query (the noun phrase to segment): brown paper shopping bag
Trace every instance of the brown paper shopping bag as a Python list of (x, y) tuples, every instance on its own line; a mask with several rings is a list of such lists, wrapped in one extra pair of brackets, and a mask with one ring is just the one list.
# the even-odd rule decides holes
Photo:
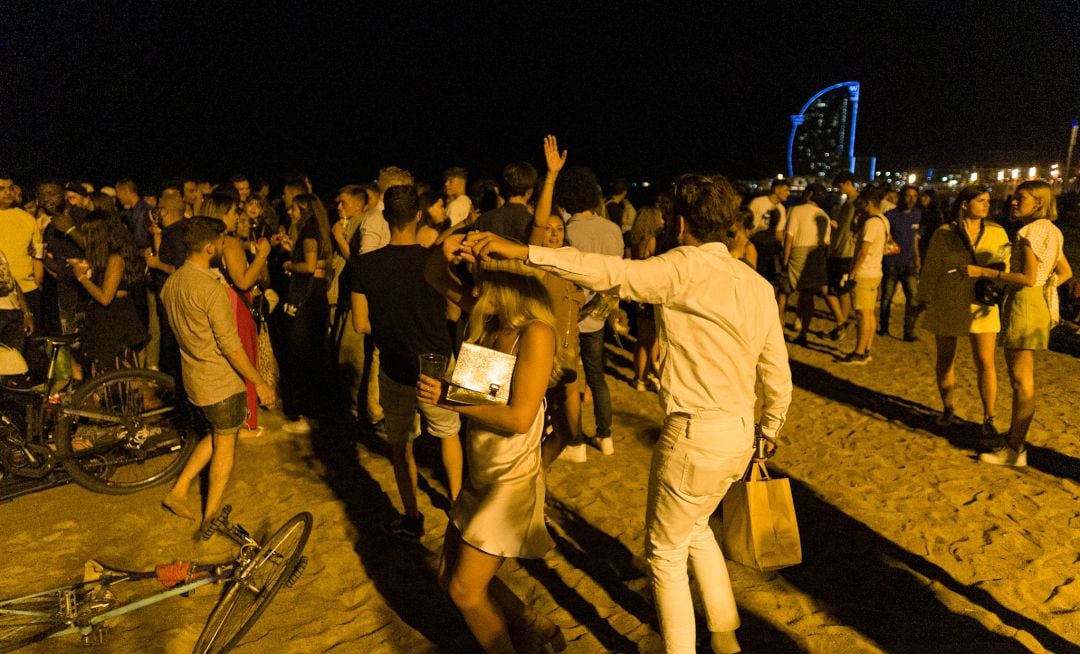
[(746, 480), (733, 483), (723, 501), (722, 548), (727, 559), (761, 570), (770, 570), (796, 565), (802, 561), (801, 545), (790, 486), (788, 479), (771, 479), (763, 462), (751, 462)]

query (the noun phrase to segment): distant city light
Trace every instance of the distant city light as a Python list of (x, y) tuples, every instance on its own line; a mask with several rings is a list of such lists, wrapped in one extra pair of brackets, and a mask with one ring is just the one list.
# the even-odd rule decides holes
[(1011, 170), (1010, 177), (1013, 180), (1019, 179), (1020, 174), (1020, 170), (1019, 168), (1015, 168)]
[(907, 178), (908, 184), (914, 185), (916, 181), (916, 175), (914, 174), (909, 174)]
[(1058, 169), (1054, 168), (1055, 169), (1051, 169), (1049, 174), (1052, 179), (1058, 179), (1060, 175), (1060, 171)]
[(649, 188), (650, 186), (650, 182), (646, 181), (642, 181), (641, 186), (644, 188)]
[(1028, 176), (1029, 178), (1033, 178), (1037, 176), (1037, 168), (1033, 166), (1028, 169)]
[(969, 180), (972, 184), (978, 181), (978, 177), (979, 177), (977, 172), (972, 172), (970, 175)]
[(1005, 171), (1000, 169), (997, 173), (996, 177), (997, 181), (1001, 182), (1005, 180)]
[(953, 179), (948, 182), (948, 187), (952, 188), (956, 187), (958, 184), (958, 180), (954, 179)]

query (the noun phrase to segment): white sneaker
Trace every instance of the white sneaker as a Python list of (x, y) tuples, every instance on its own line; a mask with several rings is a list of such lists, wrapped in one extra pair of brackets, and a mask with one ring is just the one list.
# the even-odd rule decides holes
[(1015, 467), (1027, 467), (1027, 452), (1026, 448), (1019, 450), (1012, 449), (1011, 447), (1006, 446), (992, 452), (984, 452), (979, 455), (980, 461), (988, 464), (1001, 465)]
[(614, 452), (614, 446), (612, 436), (597, 438), (598, 445), (601, 451), (604, 455), (612, 455)]
[(587, 449), (585, 443), (578, 443), (576, 444), (571, 444), (565, 447), (560, 457), (574, 463), (583, 463), (587, 461)]
[(292, 434), (307, 434), (311, 432), (314, 426), (313, 422), (301, 415), (297, 420), (283, 423), (282, 428), (286, 432)]

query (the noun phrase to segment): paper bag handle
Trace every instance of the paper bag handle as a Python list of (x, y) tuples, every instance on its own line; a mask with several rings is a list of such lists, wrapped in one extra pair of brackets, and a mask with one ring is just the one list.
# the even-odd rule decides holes
[(762, 481), (772, 479), (769, 475), (764, 460), (751, 460), (747, 470), (743, 477), (744, 481)]

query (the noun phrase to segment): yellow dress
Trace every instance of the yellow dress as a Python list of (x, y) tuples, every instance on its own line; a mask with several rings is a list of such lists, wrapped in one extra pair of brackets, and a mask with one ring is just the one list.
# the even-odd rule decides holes
[[(919, 297), (928, 304), (924, 327), (935, 335), (958, 337), (973, 333), (999, 333), (1001, 328), (998, 306), (978, 305), (974, 299), (974, 280), (967, 276), (966, 266), (973, 263), (970, 253), (951, 223), (938, 228), (933, 234), (920, 277)], [(981, 236), (974, 246), (976, 264), (986, 266), (996, 263), (1004, 263), (1008, 271), (1010, 242), (1007, 233), (1000, 225), (987, 221)]]

